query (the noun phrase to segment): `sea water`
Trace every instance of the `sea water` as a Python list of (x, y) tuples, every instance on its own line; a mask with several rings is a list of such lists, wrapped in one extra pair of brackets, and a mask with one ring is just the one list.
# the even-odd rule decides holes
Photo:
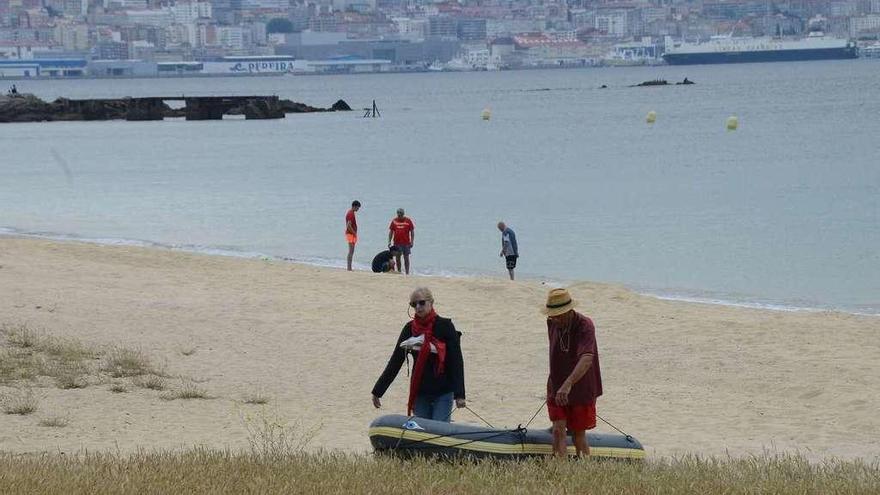
[[(363, 269), (387, 243), (388, 223), (401, 206), (416, 224), (413, 268), (422, 274), (506, 276), (496, 224), (501, 219), (516, 231), (521, 253), (518, 275), (560, 282), (591, 280), (621, 283), (658, 296), (733, 304), (880, 313), (880, 62), (859, 60), (845, 61), (677, 67), (300, 77), (120, 80), (18, 81), (18, 89), (45, 98), (271, 94), (325, 108), (341, 97), (357, 111), (289, 116), (282, 120), (27, 123), (0, 125), (0, 228), (9, 233), (162, 246), (242, 256), (270, 256), (341, 267), (345, 259), (344, 215), (353, 199), (361, 200), (356, 261)], [(678, 82), (685, 77), (697, 83), (689, 86), (628, 87), (656, 77)], [(382, 117), (361, 118), (375, 98)], [(725, 129), (730, 115), (739, 118), (738, 130)], [(646, 123), (647, 112), (656, 111), (656, 123)], [(489, 107), (491, 120), (480, 118)]]

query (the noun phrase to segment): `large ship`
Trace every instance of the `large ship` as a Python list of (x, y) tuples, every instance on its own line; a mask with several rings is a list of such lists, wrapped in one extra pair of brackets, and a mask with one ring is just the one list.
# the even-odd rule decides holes
[(666, 50), (663, 57), (666, 62), (673, 65), (735, 63), (794, 61), (840, 59), (852, 59), (858, 56), (855, 43), (844, 39), (828, 36), (818, 31), (812, 31), (807, 37), (799, 39), (790, 39), (767, 37), (748, 37), (716, 36), (707, 41), (698, 43), (680, 42), (667, 43)]

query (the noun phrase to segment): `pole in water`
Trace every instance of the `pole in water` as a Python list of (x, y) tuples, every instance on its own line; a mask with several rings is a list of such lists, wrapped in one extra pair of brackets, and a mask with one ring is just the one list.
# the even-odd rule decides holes
[(738, 118), (735, 116), (731, 116), (727, 118), (726, 123), (726, 129), (729, 131), (733, 131), (737, 129), (738, 127)]
[(646, 123), (651, 124), (655, 123), (657, 115), (655, 111), (651, 110), (653, 111), (649, 111), (646, 117)]

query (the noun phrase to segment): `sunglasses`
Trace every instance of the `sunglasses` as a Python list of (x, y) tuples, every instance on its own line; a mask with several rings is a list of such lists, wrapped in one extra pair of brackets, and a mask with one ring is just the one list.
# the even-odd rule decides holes
[(409, 303), (410, 307), (415, 308), (419, 306), (424, 306), (430, 301), (424, 300), (419, 300), (417, 301), (412, 301)]

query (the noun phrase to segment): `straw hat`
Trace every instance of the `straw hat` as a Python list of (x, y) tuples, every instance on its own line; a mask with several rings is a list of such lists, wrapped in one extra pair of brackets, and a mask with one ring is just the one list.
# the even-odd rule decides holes
[(577, 306), (577, 302), (572, 299), (568, 291), (564, 288), (550, 289), (545, 306), (541, 308), (541, 312), (549, 317), (561, 315), (567, 312)]

